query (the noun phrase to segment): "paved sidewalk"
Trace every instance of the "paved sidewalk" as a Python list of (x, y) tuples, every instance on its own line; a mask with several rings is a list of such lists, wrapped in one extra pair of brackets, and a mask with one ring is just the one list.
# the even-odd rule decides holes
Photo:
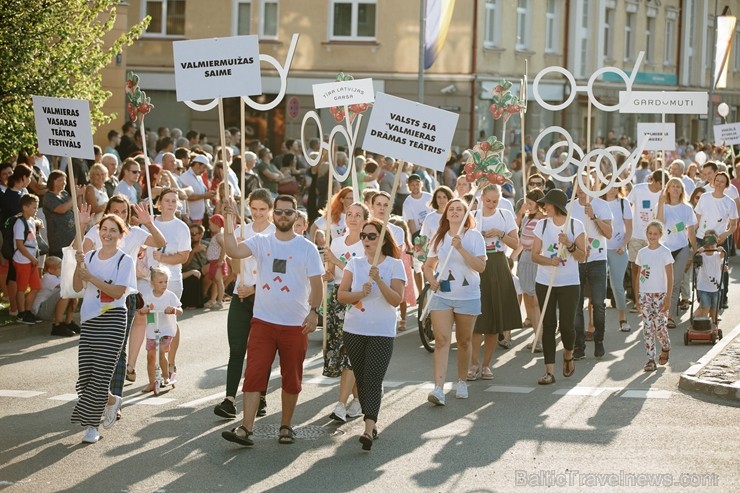
[(734, 330), (724, 335), (723, 339), (716, 343), (707, 354), (680, 376), (679, 387), (684, 390), (699, 392), (725, 399), (740, 404), (740, 324)]

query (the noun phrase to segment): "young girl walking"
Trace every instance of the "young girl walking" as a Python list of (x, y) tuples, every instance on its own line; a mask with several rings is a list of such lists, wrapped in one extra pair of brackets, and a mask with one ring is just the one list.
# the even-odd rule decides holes
[(673, 284), (673, 266), (674, 260), (670, 250), (660, 242), (665, 229), (660, 221), (651, 221), (646, 228), (646, 235), (649, 245), (639, 250), (636, 260), (639, 271), (636, 296), (638, 313), (643, 317), (643, 333), (648, 360), (644, 368), (645, 372), (656, 371), (656, 358), (655, 336), (661, 344), (661, 352), (658, 362), (664, 366), (668, 361), (671, 346), (667, 328), (667, 322), (671, 299)]

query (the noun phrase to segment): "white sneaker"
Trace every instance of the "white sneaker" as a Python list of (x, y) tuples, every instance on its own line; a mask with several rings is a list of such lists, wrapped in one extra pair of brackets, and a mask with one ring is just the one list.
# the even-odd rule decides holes
[(456, 398), (459, 399), (467, 399), (468, 397), (468, 387), (465, 381), (461, 380), (460, 379), (457, 383), (456, 388)]
[(443, 406), (445, 405), (445, 396), (442, 387), (435, 386), (434, 390), (428, 394), (428, 401), (436, 405)]
[(117, 412), (120, 407), (122, 402), (122, 398), (118, 396), (114, 396), (115, 402), (111, 405), (106, 405), (103, 415), (103, 422), (102, 424), (105, 429), (109, 429), (116, 423), (117, 419)]
[(95, 443), (99, 441), (100, 435), (97, 429), (91, 426), (87, 426), (83, 434), (82, 441), (84, 443)]
[(342, 402), (338, 402), (330, 416), (333, 419), (342, 422), (347, 422), (347, 411), (346, 407)]
[(354, 418), (358, 417), (362, 415), (362, 409), (359, 399), (354, 398), (349, 404), (346, 408), (346, 416), (349, 417)]

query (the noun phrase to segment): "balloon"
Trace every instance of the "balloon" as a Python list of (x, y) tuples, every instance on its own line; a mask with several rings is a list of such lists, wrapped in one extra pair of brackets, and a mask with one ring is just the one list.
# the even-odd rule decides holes
[(729, 113), (730, 109), (728, 105), (729, 104), (722, 102), (724, 103), (720, 103), (717, 109), (718, 114), (724, 118), (726, 118)]
[(707, 156), (705, 152), (704, 151), (700, 151), (696, 153), (695, 157), (695, 161), (700, 167), (704, 165), (704, 164), (707, 160)]

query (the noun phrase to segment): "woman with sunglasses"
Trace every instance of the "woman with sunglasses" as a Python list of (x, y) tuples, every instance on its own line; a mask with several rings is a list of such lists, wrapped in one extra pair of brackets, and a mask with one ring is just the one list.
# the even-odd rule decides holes
[[(435, 340), (434, 363), (434, 389), (428, 396), (428, 401), (436, 405), (445, 405), (444, 384), (447, 371), (452, 325), (456, 326), (456, 336), (458, 348), (456, 398), (464, 399), (469, 397), (466, 381), (471, 348), (471, 338), (477, 316), (481, 313), (480, 286), (480, 275), (486, 268), (486, 252), (485, 241), (481, 233), (474, 228), (475, 222), (462, 199), (454, 198), (447, 203), (442, 216), (438, 230), (432, 239), (428, 257), (424, 265), (424, 274), (434, 294), (429, 302), (429, 309)], [(449, 257), (444, 273), (439, 271), (439, 267)]]
[[(351, 361), (357, 383), (359, 402), (364, 413), (365, 429), (360, 438), (363, 450), (370, 450), (378, 432), (376, 428), (383, 392), (382, 383), (392, 355), (395, 336), (396, 309), (401, 302), (406, 279), (403, 264), (399, 258), (400, 252), (390, 231), (386, 229), (384, 237), (380, 239), (382, 221), (373, 219), (362, 227), (360, 235), (364, 256), (353, 258), (347, 263), (337, 295), (340, 302), (348, 306), (344, 324), (344, 344)], [(371, 265), (379, 247), (380, 253), (377, 266)]]
[(347, 406), (347, 402), (351, 393), (356, 395), (354, 374), (343, 343), (343, 324), (345, 316), (346, 305), (338, 301), (337, 296), (338, 289), (343, 277), (345, 267), (352, 258), (364, 256), (364, 249), (360, 237), (362, 228), (369, 216), (369, 210), (364, 204), (354, 203), (346, 211), (346, 220), (347, 233), (343, 236), (334, 240), (324, 254), (328, 266), (326, 278), (329, 284), (330, 297), (327, 305), (326, 322), (326, 346), (324, 354), (324, 362), (323, 375), (327, 377), (340, 377), (339, 398), (331, 417), (337, 421), (346, 422), (347, 417), (357, 417), (361, 412), (360, 402), (356, 398)]
[(114, 194), (122, 194), (128, 199), (131, 204), (135, 204), (139, 202), (139, 192), (137, 187), (141, 172), (141, 167), (136, 160), (129, 158), (123, 162), (121, 171), (118, 178), (119, 182), (114, 191)]

